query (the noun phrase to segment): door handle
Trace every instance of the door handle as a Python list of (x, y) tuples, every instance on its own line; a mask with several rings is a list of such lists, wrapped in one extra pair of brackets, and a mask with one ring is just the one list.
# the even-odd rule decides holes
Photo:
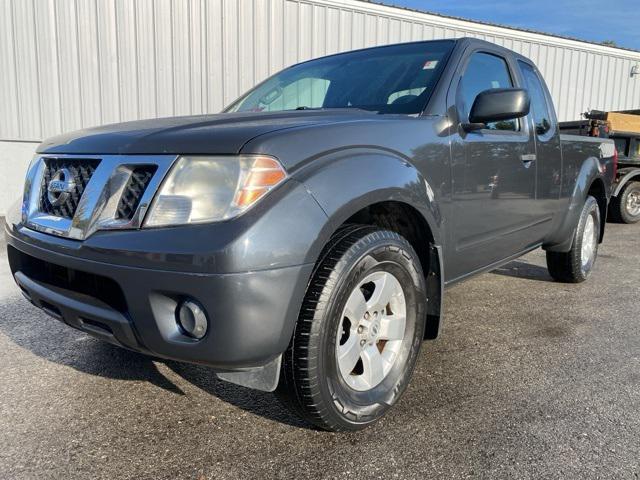
[(538, 159), (536, 154), (523, 154), (522, 156), (521, 154), (521, 159), (525, 168), (529, 168), (532, 164), (534, 162)]

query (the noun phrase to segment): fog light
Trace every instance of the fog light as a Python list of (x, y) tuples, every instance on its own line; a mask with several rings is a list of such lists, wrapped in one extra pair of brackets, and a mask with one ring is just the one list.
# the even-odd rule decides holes
[(186, 335), (199, 340), (205, 336), (208, 326), (208, 321), (205, 313), (203, 309), (199, 304), (192, 300), (185, 300), (180, 303), (176, 311), (178, 324)]

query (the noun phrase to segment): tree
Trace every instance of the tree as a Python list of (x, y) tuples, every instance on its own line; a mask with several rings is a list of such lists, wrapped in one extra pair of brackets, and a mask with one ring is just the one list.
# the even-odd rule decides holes
[(613, 47), (617, 47), (617, 43), (613, 40), (605, 40), (601, 42), (601, 44), (606, 46)]

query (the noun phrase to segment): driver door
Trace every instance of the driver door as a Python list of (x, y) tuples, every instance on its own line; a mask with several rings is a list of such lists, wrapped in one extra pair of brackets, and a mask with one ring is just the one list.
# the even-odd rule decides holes
[[(506, 120), (486, 125), (484, 129), (467, 132), (459, 128), (452, 145), (452, 196), (453, 218), (451, 231), (453, 250), (457, 259), (447, 277), (454, 279), (481, 269), (524, 250), (532, 241), (530, 228), (535, 221), (536, 179), (535, 145), (525, 118)], [(488, 89), (517, 87), (514, 71), (499, 50), (495, 52), (482, 50), (470, 53), (464, 61), (458, 83), (454, 91), (456, 112), (460, 123), (468, 121), (470, 111), (477, 94)]]

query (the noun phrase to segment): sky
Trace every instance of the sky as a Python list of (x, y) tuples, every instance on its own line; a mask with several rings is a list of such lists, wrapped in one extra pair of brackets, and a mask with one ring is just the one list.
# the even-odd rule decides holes
[(374, 0), (379, 2), (454, 16), (540, 31), (597, 42), (612, 40), (621, 47), (640, 50), (640, 29), (637, 22), (638, 0), (419, 0)]

